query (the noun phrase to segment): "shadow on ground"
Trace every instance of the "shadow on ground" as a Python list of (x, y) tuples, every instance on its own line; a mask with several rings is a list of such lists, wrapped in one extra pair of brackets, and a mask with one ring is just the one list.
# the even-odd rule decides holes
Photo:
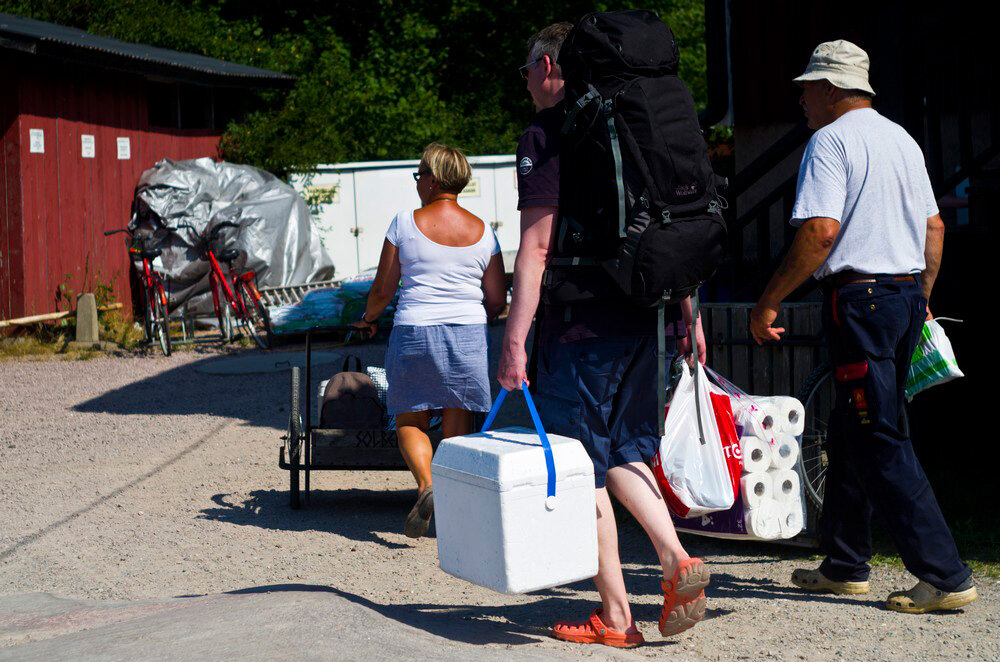
[[(290, 365), (302, 354), (301, 350), (292, 349), (267, 352), (254, 349), (222, 354), (213, 354), (109, 391), (73, 407), (74, 411), (120, 415), (183, 415), (198, 414), (243, 419), (253, 426), (286, 429), (290, 396)], [(326, 352), (324, 361), (313, 368), (313, 394), (321, 379), (325, 379), (340, 368), (339, 362), (329, 358), (334, 354)], [(212, 369), (227, 363), (241, 362), (246, 365), (256, 361), (261, 371), (232, 374), (211, 374)]]
[[(525, 604), (491, 606), (447, 605), (420, 603), (385, 605), (334, 587), (296, 584), (282, 584), (235, 590), (230, 594), (264, 593), (282, 591), (316, 591), (330, 593), (403, 624), (452, 641), (478, 645), (493, 644), (512, 646), (538, 643), (538, 638), (548, 638), (553, 619), (560, 617), (585, 619), (594, 606), (589, 600), (576, 597), (571, 587), (555, 589), (556, 595), (540, 596), (539, 600)], [(646, 646), (665, 647), (676, 645), (675, 640), (649, 641)]]
[(323, 490), (313, 489), (308, 504), (303, 495), (303, 507), (296, 511), (289, 507), (289, 492), (277, 490), (254, 490), (243, 502), (234, 502), (229, 494), (217, 494), (211, 498), (217, 507), (203, 509), (198, 517), (245, 526), (253, 526), (266, 529), (292, 531), (314, 531), (334, 534), (361, 542), (373, 542), (391, 549), (405, 549), (411, 546), (392, 542), (380, 534), (400, 534), (406, 516), (416, 499), (416, 490), (391, 490), (379, 491), (363, 489)]
[[(272, 351), (254, 349), (238, 350), (222, 354), (200, 350), (192, 350), (206, 357), (109, 391), (73, 407), (73, 411), (124, 415), (178, 415), (199, 414), (242, 419), (255, 426), (287, 430), (290, 395), (290, 365), (304, 364), (304, 344), (284, 346)], [(350, 354), (358, 356), (364, 365), (384, 366), (385, 342), (370, 342), (343, 347), (340, 343), (316, 343), (309, 397), (315, 414), (315, 396), (319, 383), (341, 369), (343, 358)], [(531, 425), (523, 398), (510, 398), (497, 419), (495, 426)], [(494, 379), (499, 361), (498, 349), (506, 325), (490, 326), (488, 350), (493, 397), (500, 391)], [(224, 374), (227, 362), (235, 374)]]

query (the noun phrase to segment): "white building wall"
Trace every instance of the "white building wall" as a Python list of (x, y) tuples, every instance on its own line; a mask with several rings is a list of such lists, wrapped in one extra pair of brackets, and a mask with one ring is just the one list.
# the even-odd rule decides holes
[[(416, 160), (368, 162), (319, 165), (313, 174), (293, 177), (291, 184), (305, 196), (309, 189), (336, 189), (333, 201), (321, 205), (316, 221), (322, 243), (333, 259), (338, 280), (377, 266), (387, 227), (397, 211), (417, 208), (420, 203), (412, 176), (420, 163)], [(473, 172), (469, 185), (459, 197), (459, 204), (493, 225), (504, 253), (516, 251), (519, 244), (519, 222), (514, 155), (469, 157)], [(506, 264), (508, 271), (514, 265)]]

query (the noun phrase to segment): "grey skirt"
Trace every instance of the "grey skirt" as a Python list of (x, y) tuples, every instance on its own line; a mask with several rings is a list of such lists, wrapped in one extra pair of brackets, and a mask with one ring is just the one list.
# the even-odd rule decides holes
[(480, 412), (489, 411), (491, 406), (488, 370), (487, 329), (485, 324), (465, 325), (393, 326), (388, 345), (385, 364), (388, 386), (387, 403), (388, 413), (394, 414), (451, 408)]

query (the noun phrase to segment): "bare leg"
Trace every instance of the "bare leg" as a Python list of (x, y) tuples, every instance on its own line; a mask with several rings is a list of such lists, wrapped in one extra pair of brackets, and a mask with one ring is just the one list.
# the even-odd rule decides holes
[(679, 541), (666, 504), (655, 478), (647, 465), (637, 462), (615, 467), (609, 470), (607, 481), (608, 487), (614, 495), (632, 514), (643, 527), (653, 544), (662, 567), (665, 580), (670, 580), (679, 562), (690, 557)]
[(598, 574), (593, 578), (602, 599), (602, 611), (601, 620), (613, 630), (632, 633), (638, 631), (632, 618), (620, 562), (616, 522), (607, 488), (596, 489), (598, 550), (599, 560)]
[(442, 414), (442, 433), (444, 438), (447, 438), (469, 434), (472, 430), (472, 412), (463, 409), (451, 408), (444, 408)]
[(417, 482), (418, 493), (422, 494), (432, 484), (431, 465), (433, 452), (431, 444), (427, 434), (430, 416), (428, 411), (396, 414), (397, 438), (400, 451), (406, 463)]

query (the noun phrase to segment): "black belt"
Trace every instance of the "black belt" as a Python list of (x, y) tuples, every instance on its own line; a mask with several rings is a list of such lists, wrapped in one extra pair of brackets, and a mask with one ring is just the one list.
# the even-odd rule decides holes
[(826, 286), (835, 288), (850, 284), (867, 283), (877, 283), (881, 279), (884, 283), (887, 279), (892, 282), (917, 282), (915, 274), (890, 275), (892, 274), (866, 274), (850, 270), (845, 270), (833, 274), (822, 279), (822, 283)]

